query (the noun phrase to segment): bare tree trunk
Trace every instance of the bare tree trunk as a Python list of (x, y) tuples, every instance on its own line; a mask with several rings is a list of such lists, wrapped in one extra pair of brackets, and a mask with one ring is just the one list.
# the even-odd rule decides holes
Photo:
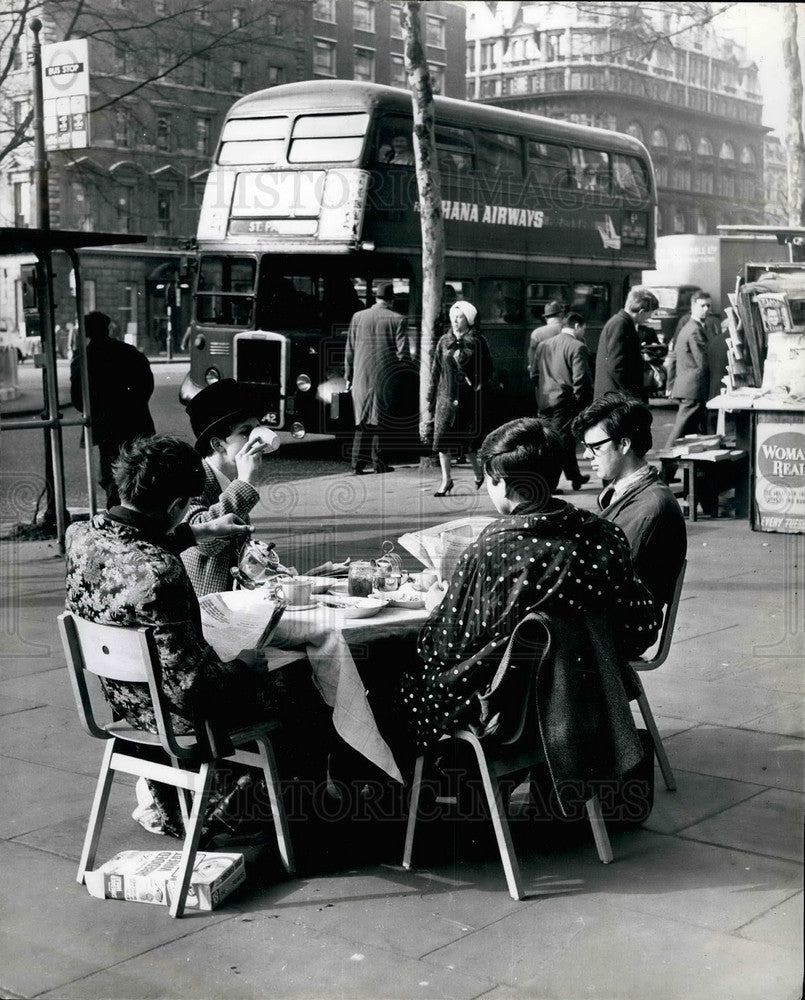
[(401, 23), (405, 47), (405, 64), (412, 96), (414, 149), (419, 198), (422, 241), (422, 314), (419, 353), (419, 394), (420, 426), (423, 430), (427, 422), (427, 395), (433, 349), (436, 338), (436, 327), (441, 305), (445, 268), (444, 223), (435, 142), (433, 93), (430, 75), (422, 44), (419, 14), (420, 0), (408, 0), (401, 7)]
[(789, 88), (786, 133), (788, 197), (788, 223), (793, 226), (805, 226), (805, 139), (803, 135), (803, 91), (802, 68), (797, 37), (798, 23), (797, 3), (787, 2), (780, 5), (783, 19), (783, 63), (788, 78)]

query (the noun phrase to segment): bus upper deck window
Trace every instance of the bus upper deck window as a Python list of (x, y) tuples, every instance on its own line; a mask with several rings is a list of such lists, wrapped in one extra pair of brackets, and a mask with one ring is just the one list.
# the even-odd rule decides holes
[(363, 112), (309, 115), (301, 115), (294, 123), (288, 158), (289, 163), (319, 163), (352, 162), (360, 157), (369, 121), (369, 114)]
[(219, 164), (249, 165), (278, 163), (282, 160), (287, 142), (288, 124), (287, 115), (267, 118), (232, 119), (226, 122), (222, 134), (222, 140), (218, 158)]
[(574, 148), (571, 155), (577, 189), (593, 192), (606, 193), (610, 190), (610, 178), (609, 155), (601, 151), (588, 149)]
[(527, 145), (527, 182), (550, 188), (558, 189), (575, 188), (575, 181), (571, 167), (570, 148), (551, 143), (528, 140)]
[(644, 163), (635, 157), (614, 154), (612, 158), (613, 179), (615, 192), (638, 199), (642, 202), (649, 196), (649, 188), (647, 172)]
[(522, 176), (521, 140), (517, 137), (500, 133), (480, 131), (478, 135), (478, 164), (479, 170), (501, 173), (505, 173), (517, 178)]

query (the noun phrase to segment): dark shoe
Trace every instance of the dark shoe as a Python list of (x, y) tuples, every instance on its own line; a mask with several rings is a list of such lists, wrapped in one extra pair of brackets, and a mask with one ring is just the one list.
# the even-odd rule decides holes
[(484, 485), (485, 480), (483, 477), (479, 479), (475, 479), (475, 485), (476, 491), (480, 490), (483, 485)]
[(577, 491), (581, 489), (582, 486), (590, 481), (590, 475), (580, 475), (578, 479), (572, 480), (571, 483), (573, 491)]
[(451, 492), (453, 488), (454, 484), (452, 480), (450, 480), (444, 489), (439, 491), (434, 492), (434, 497), (441, 497), (448, 496)]
[(564, 490), (558, 488), (553, 491), (553, 496), (559, 496), (564, 495)]
[(357, 476), (365, 475), (369, 474), (369, 470), (362, 466), (356, 466), (352, 471), (352, 475)]
[(379, 465), (374, 467), (375, 474), (379, 474), (390, 473), (395, 471), (395, 467), (388, 465)]

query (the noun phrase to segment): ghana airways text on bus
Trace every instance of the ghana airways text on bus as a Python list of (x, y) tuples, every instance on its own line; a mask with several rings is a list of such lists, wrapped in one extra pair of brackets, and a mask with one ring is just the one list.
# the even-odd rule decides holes
[[(304, 82), (270, 88), (239, 99), (228, 114), (206, 186), (198, 229), (199, 259), (191, 337), (191, 371), (181, 390), (183, 402), (215, 378), (233, 377), (264, 389), (269, 424), (294, 431), (337, 429), (328, 419), (331, 401), (341, 398), (345, 336), (352, 313), (372, 303), (372, 282), (377, 279), (394, 281), (394, 309), (407, 315), (412, 358), (417, 357), (421, 295), (421, 238), (417, 184), (413, 165), (411, 97), (406, 91), (365, 83), (333, 80)], [(469, 102), (436, 98), (436, 140), (445, 218), (447, 300), (466, 299), (474, 303), (505, 393), (507, 416), (531, 412), (533, 397), (526, 370), (528, 338), (548, 301), (558, 299), (585, 318), (593, 356), (601, 326), (622, 305), (630, 277), (653, 266), (656, 197), (651, 162), (645, 147), (633, 137)], [(407, 382), (415, 426), (416, 371)]]

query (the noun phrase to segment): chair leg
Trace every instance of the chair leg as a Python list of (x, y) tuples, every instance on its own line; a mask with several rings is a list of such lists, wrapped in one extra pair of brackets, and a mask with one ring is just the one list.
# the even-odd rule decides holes
[(471, 744), (475, 752), (488, 804), (499, 851), (511, 897), (516, 900), (524, 898), (519, 867), (514, 849), (503, 800), (498, 782), (493, 776), (488, 767), (484, 751), (479, 741), (471, 734), (463, 734), (460, 738)]
[(637, 700), (643, 719), (652, 739), (655, 755), (663, 775), (666, 787), (670, 791), (677, 791), (677, 784), (661, 738), (655, 722), (651, 708), (641, 684), (641, 693)]
[(183, 915), (188, 890), (193, 870), (204, 817), (214, 774), (214, 767), (209, 764), (202, 764), (199, 769), (197, 782), (193, 800), (193, 806), (187, 827), (180, 864), (177, 873), (176, 894), (170, 905), (170, 916), (177, 919)]
[[(186, 834), (188, 826), (192, 805), (192, 800), (189, 792), (183, 788), (177, 787), (176, 789), (183, 826)], [(181, 770), (182, 766), (177, 759), (171, 757), (171, 764), (173, 767)]]
[(405, 838), (402, 867), (410, 870), (411, 866), (415, 829), (417, 820), (422, 783), (425, 757), (421, 755), (416, 759), (412, 784)]
[(599, 858), (603, 864), (609, 864), (613, 859), (613, 854), (606, 829), (601, 810), (600, 802), (596, 794), (586, 802), (586, 806)]
[(281, 798), (279, 776), (273, 749), (268, 739), (257, 738), (256, 742), (260, 759), (269, 796), (279, 851), (284, 868), (289, 875), (295, 873), (295, 862), (286, 812)]
[(111, 760), (116, 748), (116, 739), (110, 739), (106, 741), (98, 779), (80, 859), (77, 875), (77, 883), (83, 884), (86, 872), (91, 869), (94, 863), (106, 809), (114, 776), (114, 772), (111, 767)]

